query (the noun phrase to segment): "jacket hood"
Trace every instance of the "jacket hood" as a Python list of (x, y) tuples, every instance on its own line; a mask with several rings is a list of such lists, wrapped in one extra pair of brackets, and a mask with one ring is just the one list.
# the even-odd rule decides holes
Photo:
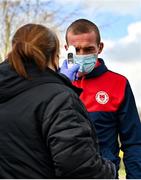
[[(79, 96), (82, 91), (83, 90), (72, 85), (71, 81), (67, 78), (61, 74), (57, 73), (52, 70), (48, 68), (43, 72), (39, 71), (36, 66), (32, 63), (28, 64), (26, 68), (29, 75), (31, 75), (32, 79), (30, 80), (28, 80), (24, 78), (19, 76), (10, 66), (7, 59), (4, 62), (0, 64), (0, 104), (7, 101), (18, 94), (26, 90), (45, 83), (57, 83), (64, 84), (68, 86), (74, 90)], [(27, 68), (28, 66), (28, 70)]]

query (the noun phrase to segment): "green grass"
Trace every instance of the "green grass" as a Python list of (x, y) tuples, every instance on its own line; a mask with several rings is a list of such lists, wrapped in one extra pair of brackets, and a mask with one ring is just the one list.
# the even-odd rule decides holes
[(125, 169), (124, 164), (122, 158), (121, 160), (119, 172), (119, 179), (125, 179), (126, 177)]

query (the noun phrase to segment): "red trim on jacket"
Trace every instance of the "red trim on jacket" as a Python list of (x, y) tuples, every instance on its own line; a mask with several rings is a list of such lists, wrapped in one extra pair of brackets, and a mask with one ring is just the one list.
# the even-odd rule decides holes
[(80, 94), (80, 98), (85, 105), (89, 113), (90, 112), (102, 111), (109, 112), (107, 111), (113, 112), (117, 111), (117, 110), (121, 104), (124, 98), (127, 79), (123, 76), (119, 74), (115, 73), (111, 71), (108, 71), (99, 76), (94, 78), (87, 79), (86, 80), (84, 76), (81, 80), (74, 81), (73, 84), (74, 85), (78, 87), (83, 89), (83, 91), (81, 95)]

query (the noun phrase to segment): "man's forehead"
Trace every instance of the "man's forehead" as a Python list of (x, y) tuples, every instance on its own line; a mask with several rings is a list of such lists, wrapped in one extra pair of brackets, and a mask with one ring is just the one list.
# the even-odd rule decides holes
[(73, 44), (77, 42), (89, 43), (94, 42), (92, 43), (96, 42), (96, 35), (94, 31), (87, 33), (75, 34), (71, 32), (68, 32), (67, 39), (69, 44)]
[(89, 33), (84, 33), (82, 34), (76, 35), (72, 34), (68, 34), (68, 40), (67, 38), (68, 42), (68, 45), (72, 45), (76, 47), (77, 48), (84, 48), (93, 47), (97, 45), (97, 41), (95, 36)]

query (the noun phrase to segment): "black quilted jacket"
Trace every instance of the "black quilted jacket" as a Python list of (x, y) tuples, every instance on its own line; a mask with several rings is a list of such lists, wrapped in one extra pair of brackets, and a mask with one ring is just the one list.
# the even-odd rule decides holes
[(114, 178), (114, 167), (112, 163), (101, 158), (98, 152), (97, 142), (95, 132), (88, 118), (87, 113), (78, 96), (80, 90), (72, 86), (69, 80), (49, 69), (42, 73), (37, 70), (35, 66), (30, 64), (30, 70), (27, 71), (33, 77), (30, 81), (20, 77), (11, 69), (6, 61), (0, 65), (0, 178), (6, 179), (11, 178), (16, 178), (20, 179), (31, 178), (37, 179), (46, 178), (103, 178)]

